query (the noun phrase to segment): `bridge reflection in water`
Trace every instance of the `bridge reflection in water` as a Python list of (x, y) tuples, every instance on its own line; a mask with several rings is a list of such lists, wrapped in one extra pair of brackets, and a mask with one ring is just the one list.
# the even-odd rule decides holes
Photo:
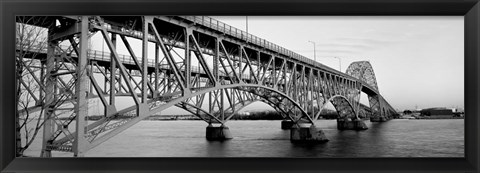
[[(367, 126), (358, 118), (359, 112), (367, 112), (373, 121), (385, 121), (392, 118), (396, 112), (380, 94), (372, 67), (368, 61), (355, 62), (350, 65), (345, 74), (262, 39), (208, 17), (190, 16), (145, 16), (141, 17), (99, 16), (57, 16), (55, 17), (44, 17), (46, 22), (28, 24), (48, 28), (48, 46), (44, 49), (17, 45), (17, 50), (32, 52), (29, 61), (35, 61), (36, 67), (26, 66), (26, 75), (30, 75), (41, 89), (37, 93), (26, 85), (22, 86), (37, 100), (35, 105), (26, 109), (32, 112), (44, 107), (46, 120), (44, 125), (42, 157), (51, 157), (51, 151), (73, 152), (75, 156), (82, 156), (89, 150), (125, 130), (149, 116), (173, 106), (178, 107), (190, 112), (207, 122), (206, 138), (210, 140), (223, 140), (232, 138), (235, 134), (231, 134), (225, 123), (237, 112), (244, 107), (259, 100), (275, 108), (283, 117), (285, 126), (291, 128), (290, 138), (291, 142), (323, 142), (328, 141), (322, 131), (313, 123), (319, 118), (323, 108), (330, 101), (338, 113), (337, 128), (341, 130), (364, 130)], [(100, 99), (104, 112), (101, 119), (87, 122), (89, 99)], [(109, 52), (104, 52), (89, 50), (90, 38), (96, 33), (101, 34)], [(117, 97), (126, 97), (133, 100), (134, 106), (119, 110)], [(359, 103), (361, 91), (368, 95), (369, 108)], [(137, 39), (142, 42), (140, 57), (135, 45), (130, 44), (132, 39)], [(120, 55), (118, 51), (122, 47), (129, 51), (129, 55)], [(155, 55), (148, 55), (150, 45), (154, 45)], [(33, 72), (31, 68), (41, 68), (40, 73)], [(193, 62), (197, 62), (199, 66), (192, 66)], [(26, 110), (18, 110), (22, 114)]]

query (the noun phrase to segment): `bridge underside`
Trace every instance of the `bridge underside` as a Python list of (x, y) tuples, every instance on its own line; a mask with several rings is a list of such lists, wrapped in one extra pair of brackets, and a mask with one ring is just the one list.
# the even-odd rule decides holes
[[(42, 156), (47, 157), (51, 156), (51, 151), (60, 151), (73, 152), (75, 156), (83, 156), (85, 152), (134, 125), (139, 121), (173, 106), (181, 108), (197, 116), (208, 123), (207, 136), (211, 139), (229, 139), (225, 124), (242, 108), (256, 101), (262, 101), (272, 106), (286, 119), (296, 124), (291, 135), (293, 141), (326, 141), (325, 135), (315, 127), (315, 123), (326, 103), (331, 102), (337, 111), (339, 121), (344, 124), (341, 129), (359, 129), (349, 127), (350, 123), (359, 123), (358, 112), (371, 112), (372, 121), (390, 119), (394, 111), (378, 92), (378, 88), (360, 77), (354, 75), (342, 73), (264, 40), (210, 18), (202, 17), (185, 17), (173, 16), (141, 17), (82, 16), (78, 17), (26, 17), (17, 19), (17, 22), (40, 26), (48, 30), (46, 43), (30, 41), (26, 42), (17, 41), (17, 62), (23, 66), (19, 83), (23, 91), (21, 98), (28, 101), (19, 108), (19, 114), (24, 115), (38, 113), (45, 118), (43, 137)], [(100, 100), (101, 118), (91, 120), (92, 112), (89, 108), (92, 100)], [(97, 35), (106, 47), (106, 51), (90, 50), (91, 39)], [(365, 111), (359, 102), (361, 92), (368, 94), (371, 110)], [(126, 99), (132, 105), (121, 109)], [(129, 55), (121, 55), (122, 50)], [(43, 21), (38, 24), (32, 21)], [(39, 18), (43, 20), (30, 20)]]

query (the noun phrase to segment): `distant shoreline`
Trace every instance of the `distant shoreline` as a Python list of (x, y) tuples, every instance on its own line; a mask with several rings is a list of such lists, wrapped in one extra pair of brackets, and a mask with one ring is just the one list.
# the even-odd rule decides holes
[[(148, 118), (141, 121), (174, 121), (191, 120), (203, 120), (198, 118), (186, 119), (174, 119), (160, 118), (150, 119)], [(414, 119), (400, 118), (396, 118), (399, 119), (416, 120), (445, 120), (460, 119), (464, 119), (464, 117), (451, 117), (449, 118), (424, 118)], [(279, 119), (232, 119), (229, 121), (234, 121), (251, 120), (281, 120)], [(334, 120), (336, 119), (332, 119), (320, 118), (317, 120)], [(369, 119), (363, 119), (361, 120), (368, 121), (369, 121)], [(394, 118), (393, 120), (395, 120)]]
[(410, 116), (403, 116), (405, 117), (399, 119), (403, 119), (418, 120), (422, 120), (437, 119), (465, 119), (465, 116), (461, 116), (447, 115), (434, 115), (424, 116), (416, 115), (412, 115)]
[[(256, 112), (249, 115), (236, 115), (229, 120), (282, 120), (283, 118), (275, 112), (270, 111), (268, 112)], [(185, 114), (183, 115), (153, 115), (148, 117), (142, 120), (153, 121), (165, 121), (186, 120), (203, 120), (195, 115), (189, 114)], [(398, 119), (422, 120), (448, 119), (464, 119), (464, 117), (456, 117), (444, 115), (432, 115), (430, 116), (411, 116), (411, 118), (407, 117), (399, 118), (395, 118)], [(87, 120), (93, 120), (93, 121), (101, 119), (104, 116), (100, 115), (88, 116)], [(325, 120), (336, 120), (333, 115), (328, 114), (320, 119)], [(364, 118), (364, 120), (368, 120), (370, 118)]]
[(443, 117), (445, 118), (441, 117), (435, 117), (431, 118), (425, 117), (420, 117), (422, 118), (409, 119), (412, 120), (431, 120), (446, 119), (466, 119), (463, 117)]

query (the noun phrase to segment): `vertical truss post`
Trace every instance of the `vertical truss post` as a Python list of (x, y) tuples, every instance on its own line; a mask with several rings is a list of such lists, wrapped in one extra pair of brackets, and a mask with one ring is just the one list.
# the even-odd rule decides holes
[(277, 72), (276, 73), (275, 80), (274, 89), (278, 90), (278, 85), (281, 85), (282, 74), (282, 70), (284, 67), (285, 63), (285, 59), (281, 59), (282, 61), (282, 62)]
[(326, 72), (322, 72), (321, 74), (320, 72), (320, 79), (322, 83), (322, 94), (325, 100), (326, 103), (327, 101), (327, 99), (325, 99), (329, 97), (329, 91), (327, 79)]
[(327, 103), (328, 99), (327, 99), (329, 96), (328, 85), (326, 77), (326, 72), (322, 72), (318, 74), (320, 75), (319, 80), (321, 80), (322, 90), (322, 95), (324, 100), (324, 104)]
[(302, 85), (300, 97), (301, 97), (301, 103), (299, 104), (303, 104), (303, 109), (306, 110), (307, 104), (307, 99), (306, 101), (307, 96), (307, 92), (306, 87), (308, 83), (306, 83), (306, 77), (305, 79), (306, 74), (306, 70), (305, 65), (302, 65), (302, 71), (301, 75), (302, 79)]
[(171, 72), (169, 71), (168, 70), (166, 74), (167, 82), (166, 81), (167, 88), (167, 92), (165, 93), (172, 93), (172, 88), (173, 82), (171, 81), (173, 81)]
[[(93, 63), (92, 61), (88, 61), (87, 64), (87, 66), (90, 68), (88, 69), (87, 70), (87, 75), (89, 76), (91, 74), (88, 74), (89, 73), (91, 72), (92, 74), (92, 78), (93, 76)], [(89, 91), (87, 92), (87, 96), (92, 95), (93, 93), (94, 86), (93, 82), (89, 82)], [(99, 92), (98, 95), (101, 96), (104, 94)]]
[[(105, 71), (106, 72), (102, 75), (104, 76), (103, 91), (106, 91), (104, 92), (108, 95), (110, 90), (108, 88), (110, 79), (109, 81), (109, 79), (107, 69), (109, 67), (104, 67)], [(98, 65), (97, 67), (97, 69), (99, 69)], [(111, 103), (110, 101), (109, 104)], [(99, 64), (95, 64), (97, 65)]]
[(289, 77), (287, 79), (286, 77), (285, 85), (285, 89), (284, 93), (285, 92), (287, 96), (292, 96), (292, 91), (291, 87), (293, 83), (293, 78), (294, 78), (293, 74), (293, 70), (288, 71), (290, 70), (289, 69), (292, 64), (293, 67), (293, 62), (289, 62), (287, 66), (286, 67), (286, 73), (289, 73)]
[(343, 95), (344, 93), (343, 78), (342, 78), (339, 76), (337, 76), (337, 81), (338, 85), (339, 95)]
[(148, 78), (147, 71), (148, 73), (148, 37), (148, 30), (149, 28), (147, 20), (145, 18), (147, 17), (143, 17), (143, 27), (142, 50), (142, 76), (141, 74), (142, 80), (142, 92), (141, 90), (142, 95), (141, 102), (142, 104), (146, 104), (147, 100), (148, 90), (148, 84), (147, 86)]
[(344, 95), (347, 95), (348, 97), (348, 83), (347, 79), (344, 78), (343, 81)]
[(73, 149), (74, 147), (74, 157), (83, 157), (85, 152), (88, 148), (88, 143), (86, 139), (85, 134), (86, 121), (85, 119), (88, 114), (88, 103), (86, 98), (86, 94), (88, 87), (88, 80), (86, 71), (87, 65), (87, 49), (89, 40), (88, 33), (88, 16), (81, 16), (80, 49), (77, 68), (77, 79), (75, 93), (77, 102), (75, 106), (76, 122), (76, 134)]
[(208, 96), (209, 98), (208, 103), (209, 111), (208, 109), (209, 113), (213, 113), (213, 107), (214, 105), (212, 97), (212, 92), (215, 92), (213, 91), (209, 92), (208, 91)]
[[(111, 106), (115, 105), (115, 99), (116, 89), (115, 85), (116, 77), (116, 63), (115, 58), (113, 53), (111, 53), (110, 56), (110, 73), (110, 98), (109, 96)], [(116, 34), (114, 33), (113, 32), (111, 36), (112, 42), (112, 46), (116, 48)], [(121, 90), (120, 84), (119, 87)], [(103, 55), (103, 52), (102, 53)]]
[(242, 48), (240, 44), (237, 48), (238, 48), (238, 52), (239, 62), (238, 60), (239, 65), (238, 63), (239, 69), (239, 76), (241, 81), (243, 81), (243, 70), (242, 66), (243, 68), (242, 61), (243, 63)]
[[(118, 83), (117, 81), (119, 88), (118, 86), (118, 91), (121, 92), (122, 92), (122, 88), (123, 88), (125, 92), (129, 92), (123, 87), (121, 86), (123, 86), (122, 81), (122, 74), (120, 70), (122, 69), (119, 69), (119, 74), (120, 74), (118, 79)], [(120, 67), (122, 66), (118, 65), (119, 68), (122, 68)], [(114, 74), (116, 75), (116, 70)], [(128, 82), (126, 79), (125, 82)], [(111, 55), (115, 56), (114, 54)], [(115, 59), (114, 61), (116, 62)], [(128, 84), (127, 87), (128, 89)], [(115, 79), (115, 76), (114, 77)]]
[(337, 76), (337, 81), (336, 79), (337, 83), (337, 86), (338, 94), (341, 95), (343, 94), (343, 87), (342, 78), (339, 76)]
[(287, 83), (288, 85), (287, 80), (287, 70), (288, 62), (286, 62), (286, 59), (284, 59), (285, 63), (283, 64), (285, 64), (283, 68), (283, 78), (284, 82), (283, 91), (286, 95), (287, 93), (287, 89), (286, 91), (287, 87)]
[(338, 76), (336, 75), (333, 76), (333, 80), (335, 95), (340, 95), (340, 91), (339, 84)]
[(155, 77), (155, 82), (154, 93), (156, 94), (158, 92), (159, 86), (159, 47), (158, 43), (155, 43), (155, 73), (154, 71)]
[[(191, 59), (190, 40), (189, 38), (191, 34), (193, 38), (193, 33), (192, 29), (188, 28), (185, 28), (185, 54), (184, 63), (185, 71), (184, 69), (185, 83), (185, 87), (187, 88), (191, 88)], [(201, 50), (198, 50), (199, 53), (201, 53)], [(197, 48), (200, 49), (200, 47)], [(199, 58), (201, 57), (196, 57)]]
[[(314, 90), (315, 92), (313, 85), (314, 87), (314, 80), (313, 69), (311, 69), (310, 72), (309, 78), (310, 84), (309, 88), (310, 88), (311, 106), (311, 117), (313, 118), (315, 117), (314, 102), (313, 104), (314, 100)], [(318, 102), (318, 99), (317, 100)]]
[(223, 107), (224, 109), (224, 100), (225, 94), (229, 94), (227, 93), (224, 94), (224, 90), (222, 88), (220, 91), (220, 100), (221, 98), (220, 103), (221, 101), (219, 108), (221, 116), (222, 124), (223, 122), (225, 117), (224, 114), (225, 113)]
[(213, 85), (217, 86), (220, 85), (219, 82), (219, 75), (218, 73), (219, 69), (218, 65), (219, 66), (220, 43), (218, 42), (221, 41), (217, 38), (214, 39), (216, 39), (215, 44), (215, 55), (213, 57), (213, 73), (216, 83)]
[(232, 112), (235, 112), (235, 105), (234, 107), (235, 103), (235, 93), (233, 88), (229, 90), (231, 90), (231, 95), (232, 99), (231, 97)]
[(258, 83), (259, 85), (262, 81), (262, 79), (260, 79), (260, 75), (261, 67), (260, 57), (261, 55), (259, 51), (255, 52), (257, 53), (257, 64), (258, 62), (257, 66), (258, 64), (257, 69), (257, 79), (259, 79), (259, 83)]
[(336, 94), (335, 86), (335, 82), (334, 80), (335, 76), (333, 74), (329, 73), (329, 82), (331, 90), (331, 96), (337, 95)]
[(337, 83), (338, 93), (339, 95), (343, 95), (343, 89), (344, 91), (343, 84), (343, 79), (339, 76), (337, 76)]
[(294, 90), (292, 94), (293, 100), (293, 101), (297, 101), (297, 87), (298, 89), (297, 80), (297, 64), (298, 63), (294, 62), (293, 67), (293, 74), (291, 80), (293, 80), (293, 90)]
[(328, 88), (328, 93), (329, 93), (328, 97), (331, 97), (335, 95), (334, 93), (332, 81), (332, 75), (330, 73), (326, 73), (326, 80)]
[(328, 94), (326, 94), (327, 98), (331, 98), (329, 97), (333, 96), (331, 92), (330, 79), (329, 80), (330, 74), (326, 72), (323, 73), (323, 79), (322, 77), (324, 84), (325, 88), (325, 92)]
[(272, 88), (276, 89), (276, 70), (275, 57), (276, 56), (272, 55), (272, 67), (271, 80)]
[(321, 80), (321, 72), (320, 70), (317, 71), (317, 75), (314, 80), (316, 79), (317, 83), (317, 84), (312, 87), (316, 88), (316, 94), (315, 92), (316, 97), (317, 105), (316, 103), (317, 109), (317, 113), (315, 115), (315, 120), (317, 120), (321, 112), (322, 105), (323, 105), (325, 101), (324, 97), (323, 98), (320, 95), (321, 93), (323, 97), (324, 95), (323, 88), (323, 86)]
[(334, 85), (332, 85), (334, 93), (334, 95), (337, 95), (338, 93), (338, 87), (337, 86), (338, 84), (336, 75), (333, 75), (332, 78), (332, 84)]
[[(56, 79), (52, 76), (54, 72), (55, 60), (55, 48), (58, 44), (58, 42), (49, 40), (48, 43), (46, 63), (46, 78), (45, 103), (43, 106), (45, 110), (44, 115), (45, 120), (43, 128), (43, 137), (42, 146), (41, 157), (51, 157), (51, 151), (48, 146), (53, 143), (52, 138), (55, 131), (54, 120), (54, 104), (55, 96), (54, 98), (55, 89), (55, 85)], [(51, 38), (50, 36), (47, 38)]]

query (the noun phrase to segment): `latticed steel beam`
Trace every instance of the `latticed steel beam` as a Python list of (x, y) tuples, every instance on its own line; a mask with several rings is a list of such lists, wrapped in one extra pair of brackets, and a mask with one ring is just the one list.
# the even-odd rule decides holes
[[(380, 96), (379, 92), (376, 78), (373, 69), (371, 65), (368, 61), (360, 61), (351, 63), (347, 69), (346, 73), (356, 78), (361, 82), (366, 84), (362, 84), (362, 91), (366, 92), (368, 96), (369, 101), (372, 112), (372, 117), (378, 119), (378, 118), (387, 119), (391, 119), (396, 112), (393, 107), (392, 107)], [(389, 110), (387, 112), (382, 110)], [(385, 104), (382, 103), (385, 102)]]

